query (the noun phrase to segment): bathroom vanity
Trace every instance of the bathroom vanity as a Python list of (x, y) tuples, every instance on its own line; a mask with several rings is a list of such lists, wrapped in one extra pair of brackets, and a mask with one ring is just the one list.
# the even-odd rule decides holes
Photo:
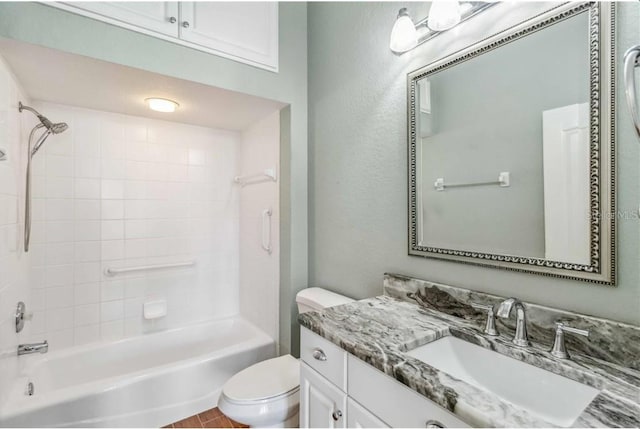
[[(301, 314), (301, 391), (300, 426), (305, 427), (633, 427), (640, 425), (640, 378), (638, 350), (640, 328), (531, 304), (524, 304), (527, 313), (530, 345), (521, 347), (512, 344), (515, 323), (512, 319), (497, 319), (497, 336), (484, 333), (487, 315), (470, 304), (497, 306), (504, 298), (395, 275), (385, 275), (385, 295), (315, 312)], [(567, 333), (565, 341), (570, 358), (560, 359), (550, 354), (555, 335), (555, 322), (559, 321), (590, 332), (590, 339)]]
[(301, 329), (301, 398), (300, 423), (301, 427), (422, 427), (428, 422), (433, 425), (448, 427), (468, 427), (468, 425), (453, 414), (349, 353), (306, 328)]

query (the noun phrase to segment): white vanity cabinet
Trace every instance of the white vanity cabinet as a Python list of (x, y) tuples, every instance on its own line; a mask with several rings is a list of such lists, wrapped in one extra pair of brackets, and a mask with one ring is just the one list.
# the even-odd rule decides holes
[(301, 331), (300, 416), (300, 428), (323, 427), (470, 427), (450, 412), (387, 375), (364, 362), (302, 326)]
[(381, 420), (378, 417), (348, 396), (347, 401), (347, 428), (389, 428), (389, 426)]
[(300, 387), (300, 427), (307, 428), (342, 428), (346, 427), (347, 394), (339, 389), (328, 380), (304, 363), (301, 364)]
[(227, 58), (252, 65), (272, 71), (278, 71), (278, 2), (160, 2), (52, 2), (46, 4), (105, 22)]

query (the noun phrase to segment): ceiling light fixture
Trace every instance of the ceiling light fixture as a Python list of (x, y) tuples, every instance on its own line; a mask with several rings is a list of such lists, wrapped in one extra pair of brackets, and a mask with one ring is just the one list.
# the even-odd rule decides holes
[(463, 2), (448, 0), (433, 0), (429, 14), (430, 15), (414, 24), (406, 8), (400, 9), (393, 27), (391, 33), (389, 46), (392, 51), (398, 55), (411, 50), (421, 44), (467, 20), (488, 8), (496, 4), (495, 2), (479, 2), (475, 1), (467, 2)]
[(159, 98), (146, 98), (145, 101), (149, 108), (152, 110), (165, 113), (171, 113), (175, 111), (179, 106), (177, 102), (169, 99)]

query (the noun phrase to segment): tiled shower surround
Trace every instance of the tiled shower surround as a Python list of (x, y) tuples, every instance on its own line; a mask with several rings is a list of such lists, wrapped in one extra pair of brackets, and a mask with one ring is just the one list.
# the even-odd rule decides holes
[[(238, 313), (239, 213), (239, 188), (232, 183), (237, 171), (239, 133), (38, 102), (35, 107), (55, 122), (68, 122), (69, 131), (50, 137), (33, 161), (33, 227), (30, 257), (31, 292), (30, 310), (34, 312), (30, 340), (48, 339), (52, 349), (98, 341), (112, 340)], [(196, 260), (195, 267), (141, 272), (107, 276), (104, 269), (180, 262)], [(154, 321), (143, 319), (143, 302), (157, 299), (167, 299), (168, 316)]]
[(30, 326), (26, 326), (20, 334), (16, 334), (14, 316), (16, 303), (20, 300), (29, 300), (28, 276), (28, 259), (19, 249), (23, 218), (21, 202), (24, 194), (24, 178), (20, 153), (21, 143), (25, 137), (24, 125), (35, 126), (35, 117), (26, 119), (17, 110), (18, 100), (25, 100), (24, 94), (2, 60), (0, 58), (0, 147), (7, 152), (7, 161), (0, 161), (0, 404), (8, 393), (8, 389), (17, 376), (19, 364), (16, 353), (17, 344), (29, 335)]

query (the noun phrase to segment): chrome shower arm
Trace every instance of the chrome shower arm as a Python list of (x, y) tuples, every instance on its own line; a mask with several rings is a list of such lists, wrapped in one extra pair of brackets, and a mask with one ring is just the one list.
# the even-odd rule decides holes
[(33, 113), (37, 116), (40, 117), (42, 116), (39, 112), (32, 108), (23, 104), (22, 102), (19, 102), (19, 112), (22, 112), (23, 110), (27, 110)]

